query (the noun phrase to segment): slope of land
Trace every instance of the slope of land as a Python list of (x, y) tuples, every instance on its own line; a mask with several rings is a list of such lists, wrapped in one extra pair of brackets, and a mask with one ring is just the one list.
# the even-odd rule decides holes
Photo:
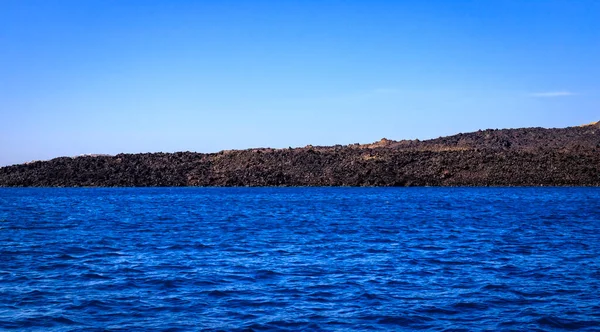
[(281, 149), (267, 148), (225, 151), (209, 154), (188, 152), (81, 156), (73, 158), (65, 157), (0, 168), (0, 186), (42, 186), (46, 187), (101, 186), (404, 186), (600, 186), (600, 121), (589, 125), (556, 129), (533, 128), (484, 130), (423, 141), (415, 140), (394, 141), (385, 139), (372, 144)]

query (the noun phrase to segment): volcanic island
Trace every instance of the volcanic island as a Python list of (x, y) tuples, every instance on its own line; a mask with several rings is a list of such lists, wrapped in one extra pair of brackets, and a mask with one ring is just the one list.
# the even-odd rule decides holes
[(161, 187), (206, 186), (228, 187), (239, 186), (494, 186), (600, 186), (600, 121), (586, 125), (563, 128), (550, 128), (490, 129), (427, 140), (391, 140), (383, 138), (376, 143), (275, 149), (271, 148), (255, 148), (243, 150), (227, 150), (215, 153), (178, 152), (174, 153), (151, 153), (62, 157), (44, 161), (37, 161), (0, 168), (0, 187)]

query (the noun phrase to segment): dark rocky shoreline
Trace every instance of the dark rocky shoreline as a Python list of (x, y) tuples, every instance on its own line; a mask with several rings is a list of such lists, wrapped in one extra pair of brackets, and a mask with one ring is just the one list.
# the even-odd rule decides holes
[(0, 168), (0, 187), (89, 187), (172, 186), (600, 186), (600, 122), (585, 126), (554, 129), (534, 128), (486, 130), (423, 141), (414, 140), (394, 141), (384, 139), (373, 144), (285, 149), (272, 149), (268, 148), (225, 151), (209, 154), (189, 152), (132, 154), (121, 154), (114, 156), (101, 156), (63, 157)]

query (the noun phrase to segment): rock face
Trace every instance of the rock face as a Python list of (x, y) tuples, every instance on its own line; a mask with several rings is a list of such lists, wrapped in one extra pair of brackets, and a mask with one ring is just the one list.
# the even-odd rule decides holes
[(309, 146), (302, 148), (233, 150), (210, 154), (188, 152), (82, 156), (74, 158), (65, 157), (0, 168), (0, 186), (41, 186), (45, 187), (114, 186), (541, 186), (600, 186), (600, 123), (557, 129), (531, 128), (496, 130), (486, 130), (423, 141), (413, 140), (395, 141), (384, 139), (373, 144), (323, 147)]

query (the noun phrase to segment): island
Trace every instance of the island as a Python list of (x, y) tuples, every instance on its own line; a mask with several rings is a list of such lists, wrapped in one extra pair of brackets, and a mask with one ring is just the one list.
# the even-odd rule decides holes
[(600, 121), (587, 125), (563, 128), (550, 128), (490, 129), (427, 140), (396, 140), (382, 139), (376, 143), (276, 149), (272, 148), (256, 148), (244, 150), (228, 150), (215, 153), (182, 152), (105, 155), (87, 155), (75, 157), (61, 157), (46, 161), (37, 161), (0, 168), (0, 187), (101, 187), (196, 186), (587, 186), (600, 186)]

